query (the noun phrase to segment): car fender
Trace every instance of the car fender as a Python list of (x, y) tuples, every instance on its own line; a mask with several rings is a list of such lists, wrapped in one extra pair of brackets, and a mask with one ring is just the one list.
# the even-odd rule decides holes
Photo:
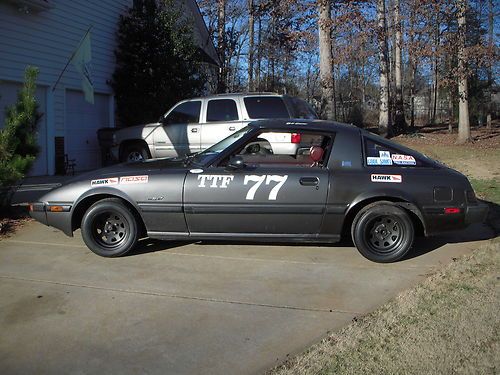
[(387, 200), (413, 213), (419, 220), (425, 232), (426, 228), (425, 221), (418, 205), (411, 197), (411, 196), (403, 191), (395, 189), (386, 189), (378, 189), (367, 192), (363, 192), (356, 197), (349, 206), (345, 213), (346, 217), (351, 216), (358, 212), (359, 208), (375, 201)]
[(75, 215), (78, 216), (83, 215), (79, 207), (82, 202), (90, 198), (98, 196), (113, 197), (122, 199), (132, 207), (136, 211), (143, 223), (144, 223), (144, 219), (140, 208), (134, 200), (129, 197), (126, 193), (121, 190), (115, 188), (109, 187), (101, 187), (99, 188), (93, 188), (87, 191), (80, 196), (74, 203), (73, 209), (71, 211), (72, 215), (71, 220), (72, 224), (72, 228), (76, 228), (79, 223), (74, 223)]

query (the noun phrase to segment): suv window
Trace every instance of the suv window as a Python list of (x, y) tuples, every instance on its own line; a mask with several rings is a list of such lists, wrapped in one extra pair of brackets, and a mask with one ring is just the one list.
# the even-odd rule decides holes
[(292, 97), (291, 96), (292, 109), (293, 113), (292, 114), (293, 118), (306, 119), (318, 119), (318, 116), (310, 104), (304, 100), (298, 98)]
[(374, 141), (374, 140), (365, 138), (365, 154), (366, 158), (365, 163), (368, 166), (396, 166), (400, 167), (409, 166), (427, 166), (429, 165), (414, 155), (413, 155), (393, 147)]
[(188, 101), (180, 104), (172, 110), (166, 118), (165, 121), (167, 124), (184, 123), (198, 123), (200, 114), (201, 106), (201, 101)]
[(209, 100), (207, 108), (207, 122), (228, 121), (235, 121), (239, 119), (236, 103), (233, 99), (218, 99), (216, 100)]
[(285, 105), (284, 101), (279, 97), (245, 97), (244, 101), (246, 108), (248, 114), (251, 119), (272, 118), (290, 118), (290, 116)]

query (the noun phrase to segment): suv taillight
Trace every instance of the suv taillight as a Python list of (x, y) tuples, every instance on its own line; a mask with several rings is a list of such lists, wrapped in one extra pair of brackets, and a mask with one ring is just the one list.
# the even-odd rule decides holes
[(291, 143), (297, 144), (301, 142), (301, 134), (299, 133), (292, 133), (291, 136)]

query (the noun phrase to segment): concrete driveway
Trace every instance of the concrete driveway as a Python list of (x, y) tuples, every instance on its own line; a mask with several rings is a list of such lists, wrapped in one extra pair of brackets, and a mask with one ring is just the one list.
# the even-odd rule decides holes
[(35, 374), (250, 374), (261, 373), (319, 340), (330, 331), (346, 325), (355, 317), (371, 311), (458, 256), (469, 252), (494, 235), (487, 226), (478, 225), (450, 236), (418, 241), (413, 258), (395, 264), (383, 265), (370, 262), (361, 257), (351, 245), (325, 246), (262, 245), (209, 243), (195, 244), (144, 241), (138, 252), (124, 258), (112, 259), (100, 258), (86, 249), (78, 232), (75, 238), (68, 238), (58, 231), (31, 221), (12, 237), (0, 241), (0, 374)]

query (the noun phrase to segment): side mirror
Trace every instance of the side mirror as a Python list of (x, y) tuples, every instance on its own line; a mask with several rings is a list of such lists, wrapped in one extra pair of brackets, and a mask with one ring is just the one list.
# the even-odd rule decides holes
[(227, 169), (234, 170), (242, 169), (246, 167), (246, 165), (244, 162), (242, 157), (240, 156), (234, 156), (230, 158), (228, 163), (227, 165)]

